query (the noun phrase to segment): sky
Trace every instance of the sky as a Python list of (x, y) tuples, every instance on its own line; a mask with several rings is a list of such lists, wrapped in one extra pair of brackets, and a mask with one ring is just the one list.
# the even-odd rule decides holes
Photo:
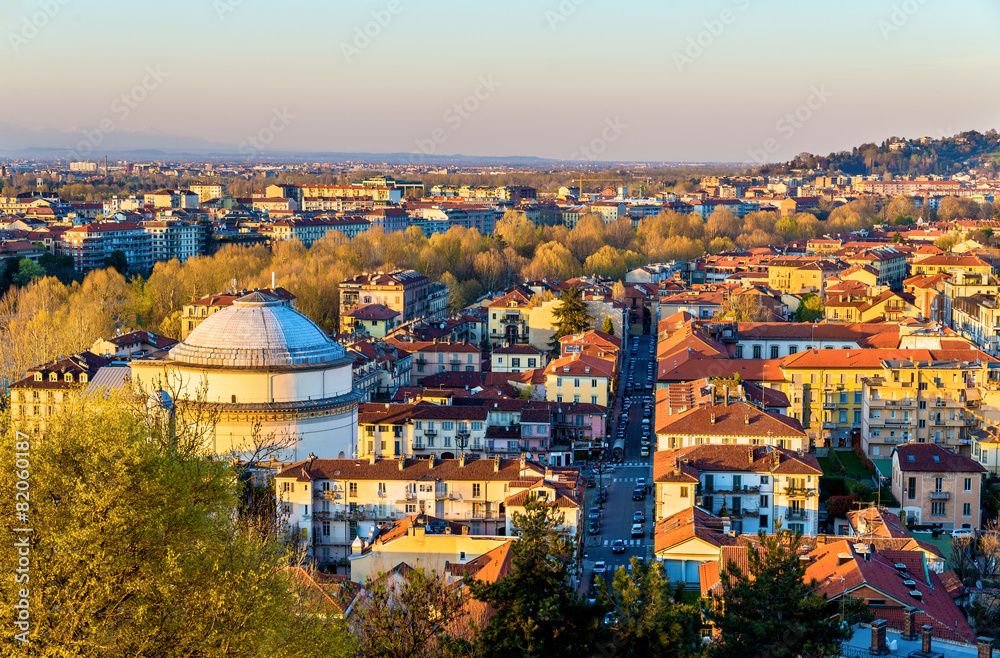
[(786, 160), (803, 151), (822, 154), (889, 137), (947, 136), (964, 130), (999, 128), (1000, 95), (1000, 4), (992, 0), (843, 0), (835, 3), (780, 0), (633, 1), (589, 0), (284, 0), (174, 0), (160, 3), (117, 0), (9, 0), (0, 10), (0, 150), (42, 146), (85, 156), (111, 148), (217, 149), (257, 155), (287, 151), (453, 154), (612, 161), (749, 162)]

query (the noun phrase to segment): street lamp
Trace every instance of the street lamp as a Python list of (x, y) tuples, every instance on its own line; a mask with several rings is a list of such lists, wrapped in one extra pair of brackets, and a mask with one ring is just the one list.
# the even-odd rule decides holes
[(469, 430), (463, 428), (458, 430), (455, 437), (456, 443), (456, 447), (459, 447), (460, 453), (464, 453), (465, 449), (468, 445), (470, 436)]

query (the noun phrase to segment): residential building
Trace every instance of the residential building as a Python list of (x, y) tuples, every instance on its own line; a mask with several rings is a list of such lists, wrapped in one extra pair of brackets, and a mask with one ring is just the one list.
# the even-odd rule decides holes
[(389, 334), (396, 325), (396, 319), (399, 315), (398, 311), (393, 310), (382, 304), (369, 304), (354, 307), (344, 314), (341, 321), (342, 331), (358, 335), (364, 335), (376, 338), (382, 338)]
[(532, 306), (531, 301), (532, 294), (530, 290), (518, 287), (510, 292), (490, 302), (487, 306), (488, 318), (488, 333), (491, 344), (495, 347), (529, 342), (528, 322), (531, 315)]
[(797, 451), (808, 447), (807, 438), (798, 421), (785, 415), (763, 411), (756, 406), (746, 402), (728, 402), (702, 405), (664, 418), (656, 417), (654, 424), (657, 437), (657, 450), (671, 450), (703, 444), (722, 445), (767, 446)]
[(546, 354), (537, 348), (526, 344), (516, 344), (508, 346), (495, 348), (491, 354), (491, 372), (505, 372), (518, 373), (544, 367), (547, 362)]
[(457, 343), (446, 342), (442, 343), (426, 342), (403, 341), (390, 338), (389, 342), (396, 347), (413, 355), (415, 368), (411, 376), (412, 385), (421, 385), (423, 379), (431, 375), (444, 372), (460, 372), (477, 373), (482, 371), (482, 355), (479, 347), (465, 342)]
[[(470, 535), (508, 535), (508, 499), (515, 508), (523, 502), (515, 497), (530, 489), (553, 490), (568, 498), (567, 490), (572, 491), (578, 510), (583, 504), (584, 481), (576, 468), (552, 469), (521, 459), (471, 459), (461, 454), (458, 459), (378, 459), (373, 453), (367, 460), (310, 458), (290, 465), (275, 476), (276, 495), (287, 516), (290, 529), (300, 538), (308, 558), (324, 563), (348, 557), (349, 548), (357, 538), (373, 538), (375, 529), (382, 524), (421, 514), (468, 525)], [(567, 522), (577, 528), (582, 519), (582, 513), (567, 514)]]
[(192, 184), (189, 188), (191, 192), (198, 195), (199, 203), (203, 203), (215, 199), (223, 197), (225, 193), (225, 185), (216, 183), (205, 183), (201, 184)]
[(151, 236), (139, 224), (124, 222), (96, 222), (71, 228), (63, 233), (62, 240), (61, 253), (73, 257), (75, 272), (84, 272), (105, 267), (105, 259), (117, 252), (124, 253), (130, 271), (142, 273), (149, 271), (153, 265)]
[(182, 262), (205, 253), (206, 225), (199, 222), (185, 222), (177, 220), (151, 221), (142, 223), (142, 229), (150, 236), (151, 256), (153, 262), (163, 262), (176, 259)]
[(124, 358), (130, 358), (134, 356), (140, 356), (157, 351), (170, 348), (179, 341), (141, 330), (118, 335), (108, 339), (98, 339), (91, 348), (91, 352), (100, 356)]
[(607, 408), (613, 400), (614, 363), (601, 358), (574, 353), (570, 356), (552, 360), (544, 369), (546, 400), (558, 402), (585, 402)]
[(940, 523), (945, 530), (964, 528), (979, 530), (981, 517), (980, 498), (982, 474), (987, 470), (980, 463), (931, 443), (909, 443), (893, 448), (891, 484), (893, 494), (900, 502), (908, 522), (912, 519), (918, 524)]
[(755, 535), (760, 529), (768, 533), (782, 527), (808, 535), (818, 534), (819, 479), (823, 473), (815, 456), (769, 446), (700, 444), (679, 449), (654, 452), (653, 482), (656, 489), (654, 518), (658, 520), (671, 516), (693, 505), (720, 517), (728, 518), (731, 531)]
[(981, 423), (976, 416), (982, 395), (979, 387), (996, 381), (1000, 364), (994, 360), (983, 361), (980, 351), (969, 350), (958, 360), (885, 359), (881, 360), (882, 372), (875, 376), (862, 378), (862, 415), (861, 442), (865, 453), (871, 457), (888, 457), (896, 445), (911, 442), (939, 444), (966, 456), (970, 456), (973, 436)]
[(98, 370), (110, 363), (109, 359), (86, 350), (74, 355), (28, 369), (23, 378), (9, 386), (11, 415), (13, 423), (19, 431), (35, 436), (45, 433), (50, 418), (64, 409), (95, 376)]
[(395, 270), (390, 272), (363, 273), (339, 284), (341, 318), (348, 311), (358, 305), (381, 304), (399, 313), (398, 322), (403, 323), (430, 315), (429, 297), (430, 283), (427, 277), (413, 270)]

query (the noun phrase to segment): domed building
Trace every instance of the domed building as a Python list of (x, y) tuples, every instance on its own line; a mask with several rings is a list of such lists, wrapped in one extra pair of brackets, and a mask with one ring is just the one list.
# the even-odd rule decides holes
[(197, 404), (219, 413), (209, 447), (215, 454), (249, 454), (262, 442), (278, 442), (286, 447), (272, 456), (281, 460), (304, 460), (310, 453), (323, 458), (349, 458), (355, 455), (357, 439), (357, 408), (361, 395), (353, 390), (352, 359), (313, 322), (280, 300), (255, 292), (239, 298), (230, 306), (208, 317), (182, 341), (168, 351), (131, 361), (133, 383), (147, 394), (161, 390), (168, 393), (178, 408)]

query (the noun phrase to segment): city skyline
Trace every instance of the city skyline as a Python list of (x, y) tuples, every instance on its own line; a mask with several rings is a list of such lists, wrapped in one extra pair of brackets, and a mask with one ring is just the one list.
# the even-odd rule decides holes
[(974, 86), (1000, 70), (1000, 48), (988, 38), (1000, 9), (984, 2), (968, 3), (960, 14), (947, 5), (924, 2), (841, 2), (836, 13), (822, 7), (734, 0), (695, 5), (634, 3), (626, 10), (598, 0), (529, 3), (521, 0), (489, 7), (387, 0), (338, 9), (311, 2), (283, 12), (246, 0), (182, 1), (164, 9), (106, 1), (86, 6), (67, 0), (15, 3), (0, 19), (6, 38), (7, 79), (11, 89), (32, 89), (31, 101), (7, 108), (0, 126), (0, 150), (61, 149), (66, 157), (99, 157), (108, 150), (155, 149), (177, 152), (232, 152), (255, 158), (285, 152), (417, 153), (429, 159), (449, 155), (538, 157), (553, 160), (752, 162), (788, 160), (803, 151), (821, 154), (891, 137), (936, 137), (997, 127), (991, 105), (996, 92)]

